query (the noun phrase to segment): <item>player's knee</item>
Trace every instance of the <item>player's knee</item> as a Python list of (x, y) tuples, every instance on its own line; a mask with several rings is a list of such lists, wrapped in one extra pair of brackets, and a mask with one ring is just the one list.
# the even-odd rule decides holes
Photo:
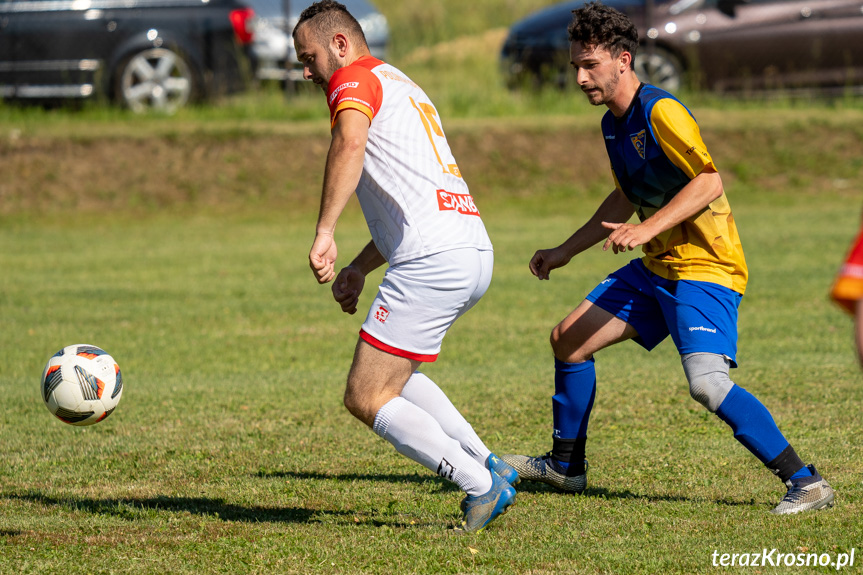
[(356, 418), (365, 423), (371, 427), (373, 423), (377, 410), (370, 403), (367, 397), (362, 394), (356, 392), (356, 388), (349, 383), (346, 389), (343, 400), (344, 405), (349, 412)]
[(734, 385), (729, 376), (729, 362), (724, 356), (708, 353), (694, 353), (682, 356), (683, 367), (689, 384), (690, 395), (711, 412), (715, 413)]
[(556, 325), (552, 330), (550, 336), (550, 343), (555, 357), (560, 360), (569, 363), (580, 363), (589, 360), (592, 355), (586, 354), (578, 347), (574, 347), (571, 342), (566, 339), (560, 325)]
[(346, 409), (355, 417), (360, 418), (361, 408), (361, 403), (360, 399), (356, 394), (352, 392), (350, 387), (348, 387), (345, 392), (343, 402)]
[(550, 334), (550, 338), (549, 338), (552, 349), (556, 350), (556, 349), (559, 344), (561, 337), (561, 330), (559, 324), (552, 329)]

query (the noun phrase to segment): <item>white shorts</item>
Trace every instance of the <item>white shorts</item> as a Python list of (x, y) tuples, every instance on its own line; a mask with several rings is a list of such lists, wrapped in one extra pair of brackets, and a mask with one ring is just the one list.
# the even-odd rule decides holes
[(454, 321), (476, 304), (485, 293), (491, 281), (493, 265), (493, 251), (470, 248), (447, 251), (394, 265), (387, 270), (360, 332), (360, 337), (372, 346), (392, 354), (418, 361), (431, 362), (436, 361), (445, 334)]

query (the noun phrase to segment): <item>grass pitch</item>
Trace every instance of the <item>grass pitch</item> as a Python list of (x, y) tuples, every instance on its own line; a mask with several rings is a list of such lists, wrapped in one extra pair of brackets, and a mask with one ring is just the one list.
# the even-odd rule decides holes
[[(0, 573), (690, 573), (715, 572), (713, 553), (840, 553), (855, 549), (860, 570), (863, 482), (860, 372), (854, 358), (851, 323), (825, 296), (859, 220), (858, 174), (843, 156), (859, 137), (854, 128), (767, 126), (759, 137), (734, 127), (747, 121), (725, 116), (705, 135), (722, 165), (752, 274), (740, 317), (740, 365), (732, 377), (763, 400), (805, 461), (813, 461), (838, 491), (835, 509), (796, 517), (773, 517), (767, 512), (783, 494), (782, 486), (735, 441), (726, 425), (691, 400), (674, 348), (669, 341), (650, 354), (628, 342), (597, 355), (599, 386), (588, 442), (589, 488), (582, 497), (563, 496), (539, 484), (522, 484), (515, 508), (481, 534), (458, 537), (447, 529), (458, 521), (458, 489), (408, 460), (345, 413), (340, 398), (361, 318), (344, 315), (306, 268), (320, 172), (308, 165), (308, 188), (295, 198), (261, 196), (244, 207), (231, 191), (247, 185), (220, 171), (246, 161), (222, 162), (201, 134), (171, 136), (177, 152), (209, 182), (207, 200), (187, 196), (175, 172), (123, 176), (134, 204), (110, 197), (41, 210), (19, 198), (17, 210), (0, 218), (0, 387), (4, 392), (0, 478)], [(555, 245), (591, 214), (608, 185), (605, 170), (578, 173), (595, 153), (592, 128), (526, 128), (463, 124), (450, 136), (496, 246), (496, 270), (489, 294), (449, 333), (439, 362), (425, 367), (496, 452), (542, 453), (550, 448), (552, 376), (548, 332), (602, 277), (625, 260), (595, 248), (540, 283), (530, 276), (526, 264), (535, 249)], [(77, 429), (54, 419), (40, 403), (39, 375), (50, 354), (70, 343), (93, 343), (109, 351), (124, 370), (124, 397), (114, 414), (96, 426)], [(45, 190), (54, 181), (40, 145), (26, 140), (6, 147), (17, 181)], [(337, 237), (344, 262), (366, 242), (367, 234), (356, 204), (350, 205)], [(319, 145), (324, 135), (264, 138), (259, 158), (277, 141), (286, 150)], [(100, 137), (82, 142), (57, 139), (55, 161), (99, 148)], [(820, 144), (807, 153), (794, 143), (805, 136)], [(199, 156), (216, 167), (207, 174), (193, 162)], [(793, 573), (824, 572), (833, 568), (794, 567)], [(68, 195), (87, 194), (70, 180)], [(159, 202), (138, 201), (159, 189)], [(140, 150), (159, 149), (145, 138)]]
[[(835, 509), (796, 517), (772, 517), (768, 512), (784, 490), (731, 436), (729, 429), (692, 400), (671, 342), (649, 354), (630, 342), (598, 354), (599, 389), (590, 427), (588, 491), (581, 497), (562, 496), (541, 485), (521, 484), (516, 507), (481, 534), (457, 538), (448, 528), (458, 521), (459, 490), (405, 458), (345, 413), (340, 398), (361, 318), (346, 316), (310, 275), (307, 262), (328, 135), (323, 96), (310, 89), (286, 101), (280, 92), (264, 92), (168, 117), (136, 117), (114, 109), (88, 108), (78, 113), (0, 107), (0, 383), (5, 407), (0, 418), (0, 573), (581, 573), (836, 572), (832, 567), (717, 568), (713, 553), (842, 554), (857, 551), (852, 573), (863, 563), (863, 473), (860, 410), (863, 397), (849, 319), (825, 299), (829, 284), (859, 223), (863, 136), (860, 102), (737, 102), (702, 96), (690, 99), (730, 195), (752, 275), (740, 313), (740, 367), (732, 376), (766, 404), (805, 461), (813, 461), (838, 491)], [(425, 367), (496, 452), (542, 453), (550, 448), (552, 367), (547, 333), (621, 258), (593, 249), (541, 284), (526, 269), (534, 250), (558, 244), (588, 217), (610, 187), (596, 111), (577, 93), (504, 91), (496, 62), (506, 25), (553, 0), (379, 1), (393, 30), (392, 62), (425, 87), (444, 119), (449, 139), (495, 243), (497, 264), (490, 292), (448, 335), (440, 362)], [(53, 418), (41, 404), (38, 378), (50, 354), (71, 343), (99, 344), (117, 359), (124, 373), (124, 396), (114, 415), (92, 428), (72, 428)], [(369, 237), (354, 203), (337, 232), (343, 262)]]

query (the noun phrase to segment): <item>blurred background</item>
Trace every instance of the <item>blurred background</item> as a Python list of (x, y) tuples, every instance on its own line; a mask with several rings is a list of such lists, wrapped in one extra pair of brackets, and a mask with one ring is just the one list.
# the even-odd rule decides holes
[[(326, 114), (302, 80), (290, 35), (306, 0), (0, 0), (0, 96), (6, 105), (77, 108), (92, 106), (170, 114), (191, 106), (216, 106), (222, 109), (300, 118)], [(843, 99), (855, 103), (863, 85), (863, 4), (858, 0), (605, 0), (626, 13), (637, 23), (642, 43), (635, 64), (641, 78), (675, 92), (727, 98)], [(566, 28), (572, 13), (583, 1), (517, 0), (436, 1), (406, 0), (345, 0), (346, 5), (362, 25), (374, 55), (395, 64), (419, 82), (448, 114), (494, 116), (562, 110), (572, 85)]]

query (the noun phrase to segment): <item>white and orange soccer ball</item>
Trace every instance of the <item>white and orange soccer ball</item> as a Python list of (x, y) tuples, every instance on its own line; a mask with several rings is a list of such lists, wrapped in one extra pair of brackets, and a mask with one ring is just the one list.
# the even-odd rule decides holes
[(78, 344), (65, 347), (50, 358), (43, 372), (41, 383), (41, 395), (48, 410), (63, 422), (78, 426), (92, 425), (104, 419), (113, 412), (121, 398), (123, 387), (122, 376), (117, 362), (103, 350), (93, 345)]

